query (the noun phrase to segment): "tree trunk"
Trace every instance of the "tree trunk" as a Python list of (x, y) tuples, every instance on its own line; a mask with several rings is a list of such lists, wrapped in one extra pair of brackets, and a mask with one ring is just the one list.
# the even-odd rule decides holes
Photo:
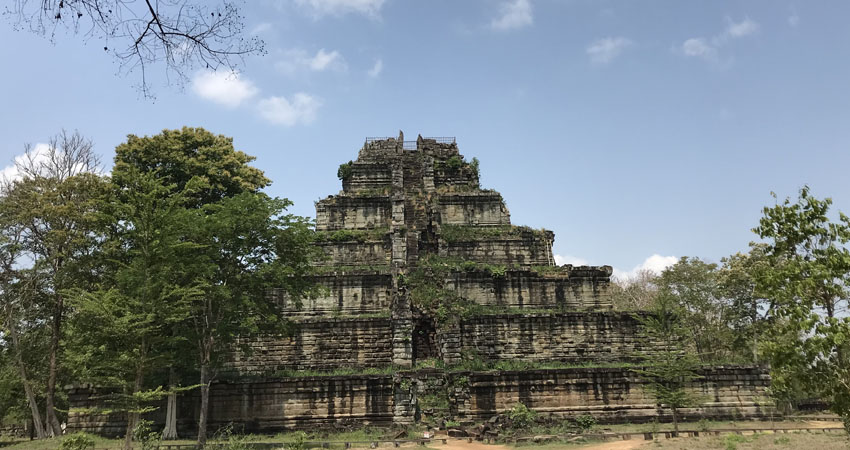
[(177, 383), (176, 370), (172, 366), (169, 371), (169, 388), (170, 392), (167, 398), (166, 419), (162, 437), (163, 440), (173, 440), (178, 438), (177, 429), (177, 394), (175, 391)]
[(12, 343), (15, 349), (15, 354), (19, 372), (27, 401), (31, 411), (33, 428), (37, 438), (42, 439), (46, 437), (45, 429), (44, 428), (34, 392), (28, 378), (21, 351), (17, 330), (13, 323), (8, 328)]
[(679, 432), (678, 421), (678, 410), (675, 406), (671, 408), (674, 428), (673, 437), (677, 437)]
[(209, 394), (209, 376), (208, 372), (209, 368), (209, 361), (205, 361), (201, 364), (200, 373), (200, 377), (201, 401), (199, 418), (198, 439), (198, 444), (202, 449), (205, 445), (207, 440), (207, 418)]
[[(140, 416), (139, 412), (127, 411), (127, 427), (125, 432), (124, 447), (125, 450), (132, 450), (132, 443), (135, 429), (139, 422)], [(141, 365), (137, 367), (133, 388), (131, 395), (137, 394), (141, 390), (143, 378), (143, 366)], [(142, 405), (136, 405), (131, 402), (132, 406), (136, 407), (137, 411)]]
[(52, 333), (49, 354), (49, 361), (48, 376), (46, 396), (46, 418), (48, 434), (55, 436), (61, 436), (61, 426), (56, 416), (55, 403), (55, 393), (58, 369), (57, 360), (61, 330), (61, 326), (64, 306), (63, 304), (64, 300), (62, 296), (58, 295), (51, 328)]

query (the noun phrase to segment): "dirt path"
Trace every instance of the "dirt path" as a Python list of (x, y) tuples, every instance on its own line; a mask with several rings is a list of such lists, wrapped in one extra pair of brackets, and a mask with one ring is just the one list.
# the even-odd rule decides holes
[(580, 447), (583, 450), (627, 450), (636, 449), (652, 441), (646, 441), (642, 439), (631, 439), (629, 440), (612, 441)]
[(486, 444), (474, 441), (470, 443), (466, 440), (456, 439), (448, 439), (447, 443), (445, 444), (435, 442), (428, 444), (428, 446), (434, 448), (442, 450), (509, 450), (509, 447), (493, 444)]

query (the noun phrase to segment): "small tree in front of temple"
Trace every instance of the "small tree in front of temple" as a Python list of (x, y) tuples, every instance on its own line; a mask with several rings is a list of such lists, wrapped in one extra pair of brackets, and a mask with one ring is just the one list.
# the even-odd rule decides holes
[(701, 399), (689, 389), (691, 383), (701, 378), (697, 371), (700, 362), (695, 354), (687, 352), (684, 344), (687, 340), (687, 331), (683, 323), (678, 319), (680, 306), (673, 295), (668, 292), (660, 292), (649, 314), (636, 316), (641, 326), (641, 335), (649, 346), (638, 355), (644, 363), (643, 367), (634, 370), (646, 383), (646, 388), (652, 393), (659, 405), (670, 410), (674, 427), (674, 433), (678, 435), (679, 409), (696, 405)]

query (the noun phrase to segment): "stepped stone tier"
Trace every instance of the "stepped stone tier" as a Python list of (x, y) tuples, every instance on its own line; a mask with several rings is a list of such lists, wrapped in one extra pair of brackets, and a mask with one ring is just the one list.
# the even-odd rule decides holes
[[(356, 159), (339, 166), (342, 191), (316, 202), (316, 245), (324, 257), (317, 261), (314, 281), (324, 289), (314, 298), (296, 300), (275, 289), (267, 297), (298, 324), (292, 335), (245, 336), (226, 362), (223, 379), (212, 386), (210, 402), (211, 425), (235, 423), (252, 432), (352, 422), (367, 424), (411, 423), (434, 409), (458, 419), (484, 419), (507, 410), (520, 402), (535, 410), (567, 417), (591, 413), (600, 421), (649, 421), (665, 415), (644, 388), (644, 383), (623, 364), (636, 362), (636, 354), (652, 352), (652, 343), (642, 339), (636, 313), (613, 311), (609, 291), (611, 266), (556, 266), (552, 252), (554, 232), (515, 225), (500, 193), (480, 187), (477, 160), (466, 161), (453, 138), (421, 138), (406, 142), (401, 133), (398, 138), (367, 138)], [(760, 417), (769, 379), (764, 367), (722, 367), (704, 370), (703, 377), (691, 387), (705, 398), (704, 404), (685, 412), (686, 417)], [(98, 390), (83, 386), (70, 389), (71, 410), (69, 428), (111, 434), (124, 432), (118, 414), (95, 414), (91, 408), (98, 406)], [(179, 423), (184, 433), (190, 433), (198, 415), (197, 393), (183, 396)], [(498, 363), (561, 365), (559, 369), (498, 371), (486, 369)], [(482, 370), (464, 372), (474, 362)], [(156, 421), (165, 416), (161, 410), (150, 417)]]

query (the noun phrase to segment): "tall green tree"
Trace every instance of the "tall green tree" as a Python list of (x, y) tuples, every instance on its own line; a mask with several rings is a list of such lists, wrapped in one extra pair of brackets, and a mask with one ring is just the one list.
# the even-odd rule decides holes
[(729, 342), (730, 338), (727, 323), (728, 305), (720, 290), (718, 266), (694, 257), (683, 257), (675, 264), (664, 270), (657, 280), (659, 288), (659, 296), (665, 296), (674, 300), (681, 308), (676, 314), (691, 334), (695, 352), (704, 360), (721, 359), (729, 356), (728, 348), (723, 344)]
[(60, 435), (61, 431), (56, 406), (56, 391), (61, 365), (61, 346), (67, 309), (64, 292), (91, 281), (90, 265), (92, 253), (98, 244), (100, 223), (97, 209), (106, 190), (107, 182), (97, 174), (98, 162), (90, 141), (75, 133), (63, 132), (50, 139), (47, 149), (28, 149), (26, 156), (18, 165), (19, 179), (13, 180), (5, 186), (0, 197), (0, 221), (3, 225), (1, 233), (18, 232), (22, 260), (28, 262), (29, 279), (38, 280), (39, 291), (37, 310), (42, 315), (35, 320), (50, 325), (45, 385), (45, 425), (49, 435)]
[(181, 191), (192, 185), (187, 208), (198, 210), (199, 224), (189, 239), (202, 247), (196, 254), (196, 274), (204, 283), (203, 293), (192, 305), (188, 325), (175, 327), (174, 331), (190, 340), (197, 353), (200, 371), (201, 401), (198, 441), (202, 445), (206, 441), (209, 386), (226, 354), (232, 350), (238, 338), (265, 329), (281, 330), (287, 323), (268, 300), (264, 290), (271, 287), (284, 288), (296, 298), (311, 287), (303, 275), (311, 270), (309, 261), (313, 253), (308, 244), (312, 236), (309, 220), (285, 213), (290, 201), (268, 197), (258, 191), (270, 183), (260, 170), (248, 165), (254, 158), (234, 148), (232, 139), (197, 128), (184, 128), (180, 130), (166, 130), (157, 135), (148, 137), (129, 136), (127, 142), (117, 147), (112, 179), (120, 186), (133, 171), (155, 171), (163, 181)]
[(171, 332), (173, 327), (188, 320), (192, 302), (202, 294), (201, 280), (192, 278), (195, 255), (200, 246), (187, 240), (200, 212), (185, 208), (187, 198), (184, 192), (175, 192), (173, 186), (165, 186), (155, 172), (127, 173), (122, 187), (116, 187), (113, 198), (103, 206), (103, 212), (108, 215), (111, 229), (100, 253), (105, 267), (99, 286), (94, 291), (80, 291), (70, 300), (73, 306), (71, 354), (75, 357), (78, 377), (107, 386), (123, 388), (124, 394), (112, 401), (128, 413), (124, 447), (130, 449), (133, 433), (146, 406), (140, 402), (147, 398), (146, 379), (150, 374), (167, 369), (178, 357), (172, 352), (179, 347), (180, 336)]
[(727, 300), (725, 326), (729, 328), (731, 341), (726, 344), (736, 359), (757, 363), (761, 362), (760, 345), (768, 323), (766, 319), (772, 308), (772, 302), (760, 291), (757, 279), (770, 268), (765, 256), (766, 245), (753, 243), (749, 253), (737, 253), (723, 259), (719, 272), (719, 284), (721, 293)]
[(679, 414), (680, 409), (697, 404), (701, 399), (690, 388), (692, 383), (701, 378), (697, 371), (700, 365), (699, 358), (690, 347), (693, 337), (686, 322), (682, 319), (682, 315), (687, 313), (684, 308), (670, 292), (660, 292), (647, 315), (635, 315), (641, 325), (640, 332), (643, 338), (652, 345), (638, 355), (643, 361), (642, 367), (635, 369), (636, 373), (645, 380), (647, 388), (654, 396), (658, 404), (670, 410), (675, 433), (678, 433)]
[(803, 186), (795, 202), (788, 198), (764, 209), (759, 224), (754, 230), (766, 243), (765, 257), (770, 265), (770, 270), (762, 271), (757, 279), (759, 287), (773, 302), (770, 319), (772, 323), (771, 338), (765, 347), (772, 364), (774, 382), (787, 385), (797, 383), (806, 390), (827, 401), (832, 409), (844, 419), (845, 428), (850, 432), (850, 317), (848, 313), (850, 294), (850, 218), (843, 213), (831, 214), (832, 199), (818, 199), (812, 195), (808, 186)]
[(290, 324), (278, 312), (278, 307), (269, 300), (266, 294), (269, 288), (283, 288), (293, 298), (297, 299), (309, 292), (313, 286), (305, 277), (311, 270), (312, 249), (309, 244), (312, 238), (310, 220), (283, 212), (291, 203), (286, 200), (272, 198), (260, 193), (243, 193), (205, 206), (204, 223), (196, 240), (206, 248), (203, 254), (207, 262), (205, 294), (194, 304), (192, 312), (193, 336), (197, 350), (200, 369), (201, 398), (198, 443), (204, 445), (207, 438), (209, 387), (226, 355), (233, 350), (238, 338), (264, 331), (282, 332)]

